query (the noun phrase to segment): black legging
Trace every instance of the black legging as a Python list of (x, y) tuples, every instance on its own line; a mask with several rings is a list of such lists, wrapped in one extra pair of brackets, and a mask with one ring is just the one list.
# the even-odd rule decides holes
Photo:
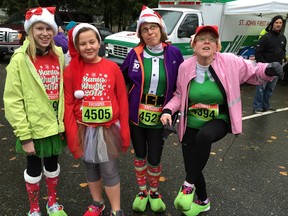
[[(160, 164), (163, 147), (164, 141), (162, 140), (163, 128), (157, 129), (151, 128), (144, 128), (131, 124), (130, 125), (130, 129), (132, 144), (135, 152), (135, 156), (140, 159), (144, 159), (147, 156), (147, 161), (150, 165), (154, 166), (158, 166)], [(148, 155), (147, 155), (147, 151), (148, 151)]]
[(226, 121), (220, 120), (215, 119), (210, 121), (206, 124), (200, 129), (194, 129), (187, 127), (182, 142), (182, 153), (183, 155), (186, 174), (186, 181), (192, 184), (195, 184), (197, 197), (203, 201), (207, 199), (206, 185), (204, 176), (202, 172), (208, 160), (210, 155), (211, 147), (212, 143), (216, 142), (223, 138), (229, 131), (229, 125)]
[[(32, 177), (39, 177), (42, 171), (42, 159), (36, 156), (32, 156), (34, 155), (30, 156), (27, 156), (27, 174)], [(54, 156), (48, 157), (44, 157), (43, 160), (45, 168), (48, 172), (53, 172), (57, 170), (58, 166), (58, 155), (56, 156), (52, 155)]]

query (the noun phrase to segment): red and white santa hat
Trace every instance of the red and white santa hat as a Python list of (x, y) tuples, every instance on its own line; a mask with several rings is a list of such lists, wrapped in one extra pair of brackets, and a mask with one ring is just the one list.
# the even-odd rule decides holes
[(58, 27), (55, 21), (54, 15), (56, 10), (56, 7), (39, 7), (37, 8), (33, 8), (29, 9), (26, 13), (25, 18), (24, 28), (27, 33), (32, 25), (37, 22), (41, 22), (45, 23), (50, 26), (53, 30), (55, 36), (58, 32)]
[(86, 23), (81, 23), (77, 25), (73, 28), (72, 36), (74, 45), (75, 43), (75, 38), (79, 30), (85, 27), (88, 28), (89, 28), (95, 31), (99, 37), (100, 41), (99, 42), (100, 45), (101, 41), (101, 35), (99, 33), (98, 29), (93, 25)]
[(77, 89), (74, 93), (75, 98), (80, 99), (84, 98), (84, 92), (80, 89), (82, 89), (81, 85), (82, 81), (83, 73), (85, 67), (85, 63), (76, 48), (75, 43), (75, 39), (79, 31), (83, 28), (88, 28), (94, 31), (98, 34), (99, 38), (100, 39), (99, 44), (101, 43), (101, 37), (97, 28), (94, 26), (90, 24), (86, 23), (80, 23), (68, 31), (68, 46), (69, 52), (71, 56), (71, 60), (69, 64), (69, 66), (72, 72), (73, 76), (73, 80), (74, 84), (78, 90)]
[(140, 35), (139, 33), (141, 25), (146, 22), (147, 23), (155, 23), (159, 24), (163, 31), (167, 33), (167, 29), (165, 24), (161, 16), (155, 11), (151, 9), (146, 6), (143, 6), (138, 20), (136, 32), (138, 37), (140, 37)]

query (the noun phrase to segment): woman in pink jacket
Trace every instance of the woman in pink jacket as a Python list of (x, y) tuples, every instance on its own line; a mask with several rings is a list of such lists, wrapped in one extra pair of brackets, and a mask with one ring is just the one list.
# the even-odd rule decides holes
[[(283, 70), (279, 63), (256, 63), (242, 58), (230, 53), (219, 53), (221, 46), (217, 26), (199, 26), (191, 44), (194, 50), (194, 55), (182, 63), (179, 68), (176, 91), (173, 97), (164, 108), (161, 120), (162, 124), (165, 125), (172, 122), (171, 115), (180, 110), (180, 120), (178, 128), (178, 134), (179, 138), (182, 143), (182, 150), (186, 174), (186, 178), (174, 202), (175, 207), (186, 215), (197, 215), (210, 209), (210, 202), (206, 190), (205, 180), (202, 172), (209, 158), (212, 143), (216, 142), (223, 138), (228, 133), (238, 134), (242, 132), (242, 111), (240, 87), (241, 83), (247, 83), (257, 85), (263, 82), (272, 80), (277, 76), (283, 76)], [(195, 192), (198, 199), (193, 202)]]

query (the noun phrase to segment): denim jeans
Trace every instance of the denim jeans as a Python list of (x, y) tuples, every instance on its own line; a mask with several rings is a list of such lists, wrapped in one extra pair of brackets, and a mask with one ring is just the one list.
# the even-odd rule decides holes
[(270, 108), (270, 99), (272, 95), (277, 83), (278, 78), (277, 76), (274, 80), (270, 81), (267, 82), (261, 85), (259, 85), (256, 87), (256, 91), (254, 99), (253, 106), (254, 110), (269, 110)]

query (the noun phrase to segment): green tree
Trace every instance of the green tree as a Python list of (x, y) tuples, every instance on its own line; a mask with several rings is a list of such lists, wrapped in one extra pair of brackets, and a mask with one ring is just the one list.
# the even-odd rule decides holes
[(142, 6), (145, 5), (149, 7), (157, 7), (158, 0), (93, 0), (95, 1), (87, 0), (28, 0), (29, 1), (21, 0), (0, 0), (1, 8), (5, 8), (9, 15), (20, 11), (24, 13), (29, 8), (41, 6), (43, 7), (50, 6), (54, 6), (61, 10), (65, 10), (83, 12), (87, 13), (94, 16), (103, 16), (103, 20), (106, 27), (111, 28), (116, 25), (119, 32), (131, 24), (139, 15), (141, 11)]
[(26, 11), (27, 8), (31, 7), (35, 7), (39, 6), (39, 4), (37, 0), (30, 0), (26, 1), (20, 0), (2, 0), (1, 3), (1, 7), (6, 9), (8, 14), (9, 15), (10, 15), (16, 12), (21, 11)]

